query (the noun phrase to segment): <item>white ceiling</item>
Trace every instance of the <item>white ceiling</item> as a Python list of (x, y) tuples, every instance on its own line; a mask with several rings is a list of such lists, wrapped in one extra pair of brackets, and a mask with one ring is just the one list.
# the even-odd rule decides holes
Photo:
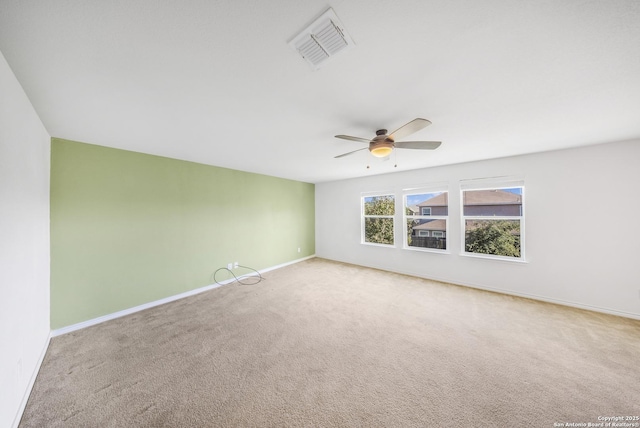
[[(324, 181), (636, 138), (640, 137), (640, 0), (336, 0), (330, 3), (312, 0), (135, 0), (0, 0), (0, 47), (51, 136), (316, 183)], [(315, 72), (286, 42), (331, 6), (357, 44)], [(334, 156), (363, 147), (361, 143), (335, 139), (335, 133), (371, 138), (380, 127), (392, 130), (419, 116), (434, 122), (408, 139), (444, 141), (436, 151), (397, 150), (396, 158), (386, 162), (372, 157), (366, 150), (338, 160)]]

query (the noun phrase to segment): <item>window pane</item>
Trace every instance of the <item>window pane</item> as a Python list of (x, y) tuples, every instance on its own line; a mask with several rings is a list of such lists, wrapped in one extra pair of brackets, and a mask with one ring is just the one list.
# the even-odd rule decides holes
[(365, 242), (370, 243), (394, 245), (394, 218), (365, 218)]
[(522, 188), (518, 187), (516, 188), (490, 189), (486, 190), (471, 190), (463, 192), (463, 215), (468, 216), (522, 216)]
[(364, 197), (364, 214), (367, 215), (391, 215), (391, 216), (395, 214), (395, 203), (393, 195), (387, 195), (383, 196)]
[(448, 216), (448, 192), (435, 192), (431, 193), (427, 193), (408, 195), (406, 197), (406, 215), (423, 215), (444, 216)]
[(446, 250), (446, 220), (444, 219), (431, 220), (419, 219), (407, 219), (407, 242), (409, 247), (426, 248)]
[(472, 253), (485, 254), (514, 257), (520, 257), (520, 220), (465, 220), (465, 251)]

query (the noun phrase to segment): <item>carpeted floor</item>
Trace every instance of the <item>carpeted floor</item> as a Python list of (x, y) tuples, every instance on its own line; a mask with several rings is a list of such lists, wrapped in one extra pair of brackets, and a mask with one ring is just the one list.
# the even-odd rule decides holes
[(555, 423), (596, 423), (599, 417), (640, 415), (640, 322), (319, 259), (313, 259), (267, 273), (263, 282), (253, 286), (231, 285), (52, 339), (20, 427), (267, 427), (275, 426), (364, 427), (553, 427)]

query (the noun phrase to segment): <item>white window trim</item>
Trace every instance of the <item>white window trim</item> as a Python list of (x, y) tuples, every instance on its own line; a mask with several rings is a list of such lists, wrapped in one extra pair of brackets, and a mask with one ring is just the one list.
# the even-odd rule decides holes
[[(432, 209), (430, 208), (432, 207), (420, 207), (420, 215), (423, 216), (431, 216)], [(429, 213), (427, 214), (426, 215), (423, 211), (428, 209)]]
[[(460, 190), (460, 220), (461, 256), (521, 263), (527, 263), (525, 256), (525, 238), (526, 234), (525, 227), (525, 188), (523, 180), (510, 179), (510, 180), (492, 182), (489, 186), (486, 182), (474, 184), (469, 184), (461, 185)], [(520, 257), (514, 257), (468, 252), (466, 250), (466, 220), (520, 220)], [(521, 216), (464, 216), (464, 191), (488, 190), (499, 189), (516, 188), (518, 187), (522, 189), (521, 197), (522, 201), (520, 212)]]
[[(402, 225), (403, 245), (402, 249), (412, 251), (425, 252), (441, 254), (450, 254), (449, 228), (450, 224), (449, 215), (444, 216), (440, 215), (424, 215), (420, 214), (416, 215), (406, 215), (407, 201), (407, 196), (431, 193), (449, 193), (449, 188), (448, 184), (439, 184), (437, 185), (427, 185), (423, 187), (416, 187), (405, 189), (403, 190), (402, 199)], [(446, 225), (445, 236), (447, 240), (447, 249), (444, 250), (432, 248), (427, 248), (411, 246), (408, 243), (408, 239), (406, 231), (407, 223), (410, 219), (423, 220), (445, 220)], [(420, 213), (422, 213), (422, 207), (420, 207)]]
[[(361, 244), (366, 245), (390, 248), (396, 248), (396, 224), (395, 215), (397, 198), (394, 192), (389, 191), (387, 192), (370, 192), (361, 194)], [(393, 222), (393, 244), (387, 244), (371, 242), (367, 242), (365, 239), (365, 223), (367, 218), (390, 218)], [(372, 197), (393, 197), (394, 203), (394, 215), (365, 215), (365, 199)]]

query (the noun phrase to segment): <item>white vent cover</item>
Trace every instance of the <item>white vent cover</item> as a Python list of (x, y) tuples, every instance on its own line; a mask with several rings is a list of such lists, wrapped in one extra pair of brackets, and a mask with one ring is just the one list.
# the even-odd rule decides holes
[(322, 66), (326, 61), (335, 55), (346, 50), (354, 45), (353, 41), (346, 31), (333, 10), (330, 8), (293, 39), (289, 43), (310, 65), (315, 71)]

